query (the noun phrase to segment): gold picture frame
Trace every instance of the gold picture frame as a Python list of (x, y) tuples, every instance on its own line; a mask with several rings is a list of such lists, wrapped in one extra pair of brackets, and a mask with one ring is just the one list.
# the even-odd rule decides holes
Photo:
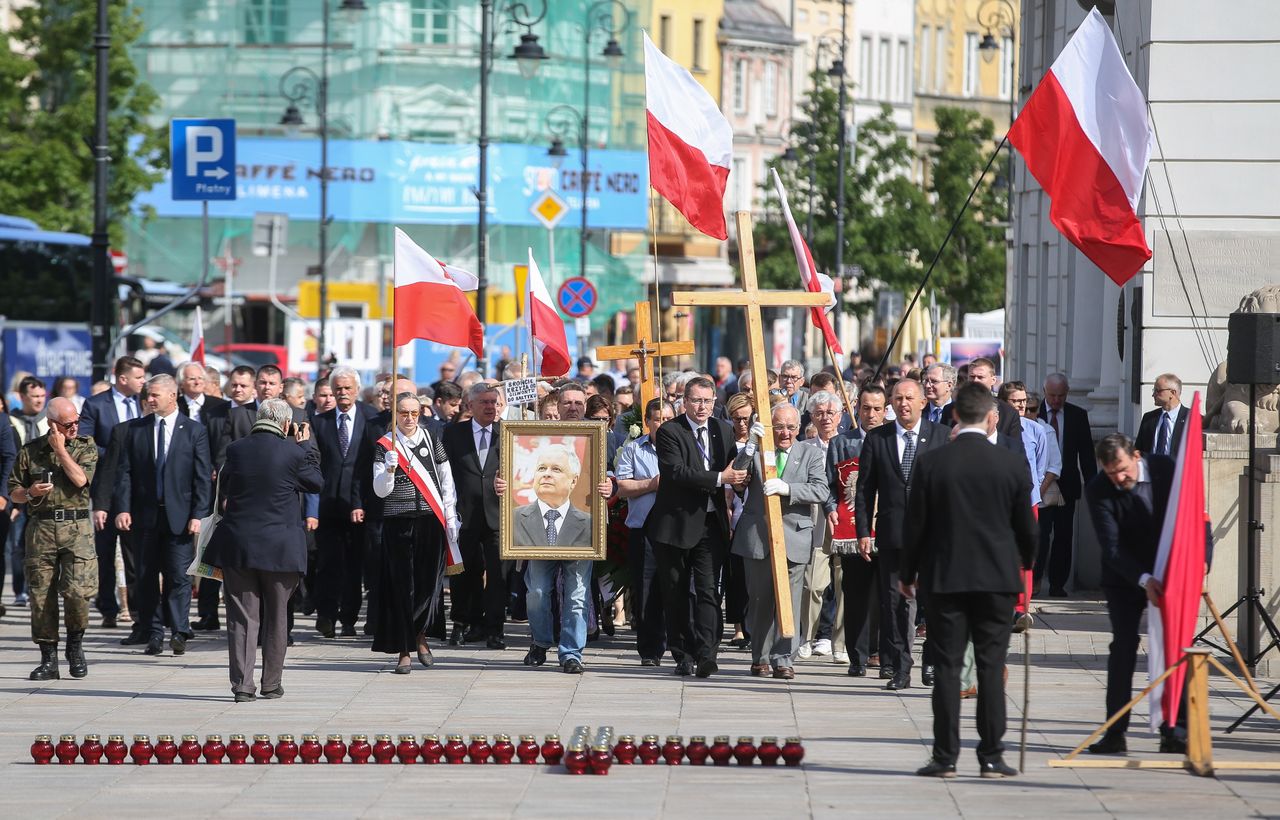
[[(597, 493), (597, 485), (606, 478), (606, 425), (596, 421), (504, 421), (500, 427), (501, 436), (499, 473), (508, 488), (501, 498), (500, 521), (500, 553), (502, 560), (603, 560), (606, 554), (608, 516), (607, 501)], [(549, 546), (541, 511), (554, 508), (564, 511), (558, 522), (557, 544)], [(569, 477), (574, 466), (579, 470), (576, 478)]]

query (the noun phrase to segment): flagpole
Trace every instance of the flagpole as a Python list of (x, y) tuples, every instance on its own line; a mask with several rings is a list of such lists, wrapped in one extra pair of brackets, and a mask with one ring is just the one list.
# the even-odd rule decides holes
[[(392, 313), (391, 364), (391, 381), (389, 415), (387, 433), (393, 433), (396, 414), (395, 382), (399, 372), (398, 364), (398, 351), (396, 343), (396, 320), (398, 309), (395, 299), (395, 284), (397, 280), (397, 254), (393, 252), (393, 284), (391, 297)], [(393, 230), (393, 243), (394, 241), (394, 228)]]
[[(657, 317), (656, 325), (652, 330), (660, 350), (661, 343), (662, 321), (660, 303), (660, 275), (658, 266), (656, 192), (651, 185), (649, 189), (651, 256), (654, 274), (653, 285), (653, 315)], [(662, 382), (662, 357), (656, 354), (652, 359), (652, 364), (641, 360), (641, 380), (645, 377), (644, 368), (650, 365), (653, 369), (653, 377), (656, 397), (665, 401), (665, 392)], [(651, 329), (637, 327), (637, 334)], [(640, 417), (644, 419), (645, 407), (640, 409)]]

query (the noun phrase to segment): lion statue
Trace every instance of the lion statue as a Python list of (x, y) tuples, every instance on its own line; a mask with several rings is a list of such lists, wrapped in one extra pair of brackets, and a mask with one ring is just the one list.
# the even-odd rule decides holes
[[(1247, 432), (1249, 416), (1249, 385), (1229, 383), (1227, 379), (1227, 361), (1218, 365), (1210, 379), (1207, 389), (1204, 421), (1206, 430), (1236, 433)], [(1280, 385), (1276, 384), (1256, 385), (1255, 432), (1267, 434), (1280, 431)], [(1280, 313), (1280, 285), (1268, 285), (1254, 291), (1241, 300), (1237, 312), (1260, 313)]]

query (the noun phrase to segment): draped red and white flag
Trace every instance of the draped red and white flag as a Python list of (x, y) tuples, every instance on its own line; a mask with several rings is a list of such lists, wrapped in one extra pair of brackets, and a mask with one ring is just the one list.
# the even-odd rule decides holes
[(572, 366), (563, 321), (555, 308), (530, 248), (529, 253), (528, 276), (526, 300), (526, 315), (533, 343), (541, 355), (540, 374), (550, 376), (561, 376), (567, 374)]
[[(1163, 585), (1163, 600), (1160, 608), (1148, 603), (1148, 680), (1153, 680), (1180, 660), (1195, 635), (1205, 576), (1209, 533), (1206, 513), (1201, 410), (1199, 391), (1193, 395), (1178, 452), (1174, 476), (1158, 549), (1154, 575)], [(1151, 728), (1157, 731), (1162, 720), (1166, 726), (1175, 726), (1187, 668), (1184, 664), (1149, 694)]]
[(646, 33), (643, 37), (645, 54), (646, 97), (650, 185), (673, 205), (698, 231), (718, 239), (728, 239), (723, 201), (732, 155), (733, 130), (711, 96), (686, 69), (670, 59), (656, 47)]
[(194, 320), (189, 348), (190, 354), (190, 361), (205, 365), (205, 349), (201, 309), (198, 305), (195, 310)]
[(803, 284), (812, 293), (827, 293), (831, 303), (825, 308), (815, 307), (809, 308), (812, 325), (821, 331), (827, 344), (835, 355), (839, 355), (843, 352), (836, 332), (827, 314), (835, 305), (834, 284), (830, 277), (820, 273), (817, 269), (806, 241), (800, 232), (791, 212), (787, 195), (777, 171), (773, 168), (772, 173), (775, 189), (780, 201)]
[(1050, 220), (1058, 230), (1117, 284), (1122, 285), (1135, 275), (1152, 256), (1137, 209), (1150, 156), (1152, 139), (1143, 95), (1133, 79), (1109, 27), (1096, 8), (1091, 11), (1045, 75), (1009, 131), (1008, 138), (1051, 199)]
[(437, 260), (417, 245), (401, 229), (396, 228), (394, 234), (394, 345), (398, 347), (418, 338), (452, 346), (469, 348), (477, 357), (483, 356), (484, 330), (462, 288), (445, 270)]
[(465, 292), (474, 292), (478, 290), (478, 277), (473, 273), (464, 269), (437, 259), (437, 261), (447, 276), (451, 279)]

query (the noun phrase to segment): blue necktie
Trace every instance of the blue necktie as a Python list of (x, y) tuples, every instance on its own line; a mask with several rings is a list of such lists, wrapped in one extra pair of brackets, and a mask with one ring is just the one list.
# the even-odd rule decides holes
[(156, 496), (159, 503), (164, 503), (164, 472), (166, 460), (166, 427), (164, 418), (158, 419), (155, 463), (156, 469)]
[(350, 438), (350, 434), (347, 425), (347, 417), (345, 413), (339, 413), (339, 424), (338, 435), (340, 447), (344, 459), (349, 448)]
[(549, 547), (557, 545), (557, 533), (555, 525), (555, 521), (560, 517), (560, 513), (556, 510), (549, 510), (543, 515), (547, 522), (546, 527), (546, 536)]
[(1156, 454), (1165, 455), (1169, 455), (1170, 433), (1170, 417), (1167, 413), (1163, 413), (1159, 427), (1155, 449)]
[(124, 400), (127, 416), (126, 420), (132, 420), (138, 417), (134, 397), (129, 397)]
[(930, 421), (933, 423), (940, 423), (942, 411), (942, 407), (933, 406), (930, 411)]

